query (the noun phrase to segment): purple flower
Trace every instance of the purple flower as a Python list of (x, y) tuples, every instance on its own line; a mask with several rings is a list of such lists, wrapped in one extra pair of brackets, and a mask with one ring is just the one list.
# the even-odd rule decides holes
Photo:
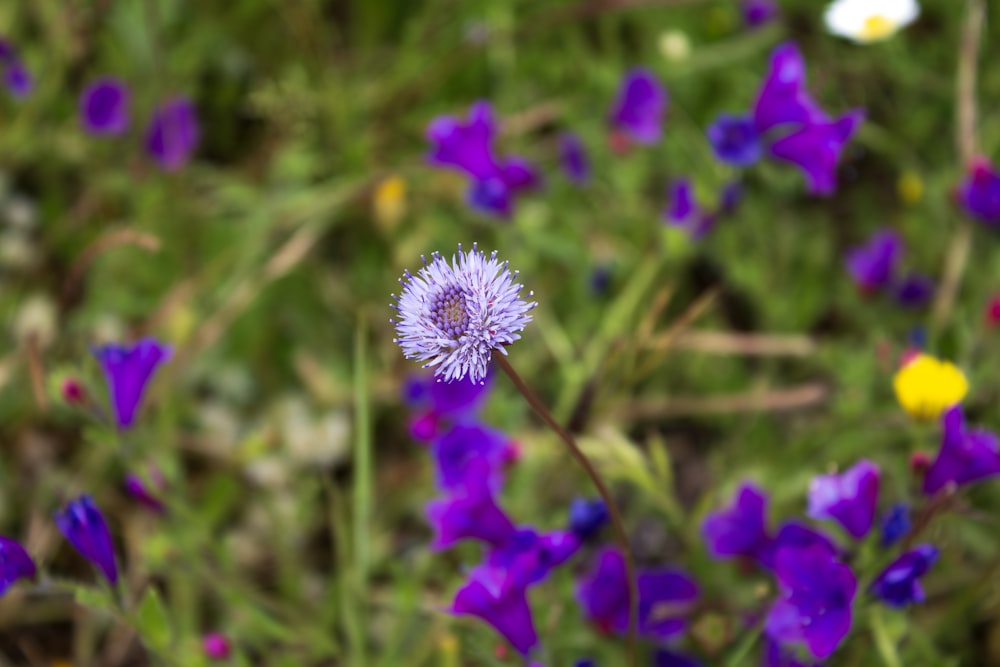
[[(133, 473), (128, 473), (125, 478), (124, 485), (126, 492), (137, 502), (153, 512), (161, 514), (165, 512), (166, 508), (159, 496), (165, 486), (165, 480), (160, 472), (152, 467), (149, 472), (149, 483), (140, 475)], [(149, 489), (155, 484), (154, 490)]]
[(957, 194), (959, 203), (969, 216), (989, 226), (1000, 225), (1000, 175), (986, 158), (978, 158), (970, 166), (969, 173), (960, 185)]
[(759, 27), (773, 20), (778, 15), (778, 8), (773, 0), (743, 0), (742, 7), (744, 22), (748, 27), (754, 28)]
[(934, 295), (935, 287), (933, 280), (927, 276), (911, 273), (894, 285), (892, 290), (894, 298), (899, 305), (908, 308), (919, 308), (925, 306)]
[(894, 544), (905, 535), (909, 532), (912, 524), (910, 516), (910, 506), (906, 503), (895, 503), (883, 516), (881, 522), (881, 531), (880, 544), (884, 547), (888, 547)]
[(919, 581), (937, 561), (939, 553), (937, 548), (928, 544), (923, 544), (903, 554), (891, 563), (871, 584), (870, 592), (889, 606), (896, 608), (903, 608), (909, 605), (924, 602), (925, 594)]
[(737, 557), (757, 558), (767, 547), (770, 540), (766, 529), (767, 497), (763, 491), (751, 483), (744, 483), (738, 490), (732, 505), (725, 509), (709, 514), (702, 525), (702, 533), (710, 555), (717, 559)]
[(865, 292), (872, 292), (889, 286), (895, 279), (898, 264), (903, 252), (903, 242), (899, 235), (891, 229), (878, 230), (864, 245), (852, 248), (848, 251), (845, 261), (847, 268), (858, 287)]
[(534, 167), (521, 158), (513, 157), (501, 162), (494, 156), (493, 143), (497, 128), (489, 102), (481, 101), (471, 105), (466, 123), (452, 116), (443, 116), (432, 121), (427, 130), (427, 138), (433, 146), (427, 160), (434, 165), (454, 169), (466, 173), (472, 180), (467, 196), (470, 205), (483, 212), (507, 218), (512, 213), (514, 195), (538, 187), (540, 178)]
[(716, 211), (708, 211), (702, 208), (695, 199), (692, 185), (689, 179), (683, 178), (673, 181), (670, 185), (668, 196), (668, 205), (663, 214), (665, 221), (669, 224), (686, 230), (693, 239), (701, 238), (711, 230), (721, 215), (731, 213), (741, 193), (740, 189), (731, 184), (723, 190), (722, 201)]
[(1000, 474), (1000, 456), (997, 435), (982, 429), (972, 430), (966, 429), (961, 406), (954, 406), (946, 411), (942, 417), (944, 434), (941, 447), (935, 459), (924, 477), (923, 490), (926, 495), (935, 494), (948, 484), (963, 485)]
[(811, 661), (807, 663), (799, 660), (796, 652), (786, 648), (781, 644), (765, 636), (764, 647), (764, 653), (762, 664), (765, 667), (819, 667), (819, 663), (815, 663)]
[(772, 52), (770, 69), (760, 89), (751, 115), (747, 117), (723, 114), (709, 129), (709, 138), (719, 159), (735, 166), (746, 166), (753, 163), (765, 149), (771, 157), (793, 163), (804, 172), (810, 192), (820, 195), (832, 194), (836, 184), (836, 169), (841, 151), (865, 115), (859, 109), (832, 120), (811, 98), (805, 87), (805, 62), (794, 43), (784, 43)]
[(0, 37), (0, 67), (5, 85), (11, 95), (16, 98), (26, 97), (33, 89), (33, 81), (30, 74), (20, 59), (15, 48), (8, 42)]
[(609, 520), (609, 515), (607, 507), (603, 500), (599, 499), (575, 498), (571, 503), (569, 511), (569, 530), (581, 540), (587, 540), (595, 536)]
[(637, 68), (628, 72), (623, 80), (610, 115), (611, 124), (634, 142), (640, 144), (653, 144), (660, 140), (662, 132), (662, 125), (667, 105), (667, 93), (651, 71), (643, 68)]
[(590, 179), (590, 167), (585, 148), (579, 136), (570, 132), (564, 132), (559, 139), (559, 152), (561, 164), (568, 179), (579, 186), (584, 184)]
[(774, 570), (777, 553), (785, 548), (793, 548), (802, 549), (815, 548), (824, 550), (833, 556), (839, 555), (841, 550), (826, 534), (814, 528), (796, 520), (788, 520), (779, 527), (777, 534), (758, 554), (758, 559), (763, 567)]
[(689, 656), (667, 649), (659, 648), (654, 653), (653, 658), (652, 667), (700, 667), (701, 663), (693, 658)]
[(862, 460), (841, 474), (819, 475), (812, 480), (809, 491), (809, 517), (820, 520), (836, 520), (854, 539), (861, 539), (871, 530), (874, 520), (879, 488), (880, 471), (877, 465), (867, 460)]
[(475, 539), (495, 547), (503, 546), (515, 531), (514, 525), (496, 502), (486, 480), (489, 474), (489, 466), (481, 459), (474, 459), (468, 463), (466, 482), (449, 497), (432, 501), (426, 506), (426, 514), (436, 534), (431, 548), (440, 550), (451, 546), (460, 540)]
[(113, 585), (117, 583), (118, 575), (111, 535), (106, 520), (89, 495), (83, 495), (66, 505), (62, 511), (55, 513), (54, 518), (59, 530), (76, 550), (86, 559), (99, 569), (108, 582)]
[(206, 633), (202, 638), (202, 646), (204, 654), (211, 660), (216, 661), (227, 660), (231, 654), (231, 644), (228, 638), (224, 634), (217, 632)]
[(172, 171), (179, 169), (186, 165), (191, 158), (200, 140), (201, 131), (194, 105), (188, 99), (179, 97), (169, 100), (160, 106), (155, 112), (146, 133), (146, 150), (163, 170)]
[(768, 614), (765, 631), (771, 638), (784, 644), (804, 644), (816, 659), (824, 659), (831, 655), (849, 631), (852, 619), (851, 605), (857, 589), (857, 581), (850, 568), (836, 559), (829, 551), (818, 546), (805, 548), (783, 548), (777, 552), (775, 572), (778, 581), (779, 596)]
[(114, 78), (103, 78), (95, 81), (84, 89), (79, 102), (79, 116), (81, 125), (87, 132), (97, 135), (120, 135), (127, 131), (130, 120), (130, 91), (124, 83)]
[[(683, 631), (686, 625), (683, 616), (698, 597), (699, 592), (696, 582), (681, 571), (665, 570), (641, 571), (638, 575), (639, 603), (639, 631), (642, 635), (660, 639), (669, 638)], [(616, 549), (605, 548), (598, 554), (596, 566), (578, 583), (577, 596), (586, 616), (603, 631), (623, 634), (627, 631), (629, 618), (629, 589), (624, 558)]]
[(32, 559), (21, 544), (15, 540), (4, 536), (0, 536), (0, 595), (4, 594), (18, 579), (35, 579), (37, 572), (36, 567)]
[(393, 295), (399, 320), (394, 322), (398, 337), (393, 341), (400, 345), (406, 357), (425, 362), (425, 367), (434, 367), (436, 375), (445, 381), (467, 378), (476, 383), (485, 379), (493, 350), (506, 354), (505, 346), (519, 339), (519, 333), (532, 320), (528, 312), (538, 304), (520, 299), (521, 284), (516, 283), (517, 272), (511, 273), (506, 262), (502, 263), (496, 259), (496, 251), (487, 257), (474, 246), (467, 254), (460, 247), (457, 258), (453, 256), (451, 264), (438, 253), (414, 276), (407, 271), (401, 281), (403, 288), (400, 296)]
[(471, 470), (478, 474), (484, 469), (478, 464), (479, 460), (486, 465), (487, 477), (478, 481), (487, 484), (494, 492), (499, 490), (503, 481), (502, 470), (508, 445), (508, 438), (504, 433), (475, 424), (460, 424), (454, 426), (433, 440), (431, 447), (437, 470), (437, 483), (439, 488), (446, 491), (464, 487)]
[(707, 128), (707, 135), (717, 158), (722, 162), (737, 167), (747, 167), (758, 161), (763, 153), (762, 138), (755, 125), (752, 118), (748, 115), (724, 114), (719, 115), (715, 121)]
[(131, 346), (123, 345), (107, 345), (97, 348), (93, 352), (100, 363), (106, 378), (116, 422), (119, 428), (126, 429), (132, 426), (147, 384), (159, 366), (170, 359), (172, 353), (171, 348), (151, 338), (145, 338)]
[(527, 655), (538, 642), (537, 636), (525, 588), (511, 587), (489, 587), (477, 579), (472, 579), (459, 589), (452, 604), (451, 612), (460, 615), (471, 615), (481, 619), (490, 625), (506, 638), (515, 649), (523, 655)]
[(553, 569), (564, 563), (580, 549), (580, 540), (573, 533), (558, 531), (541, 534), (530, 528), (521, 528), (512, 533), (503, 544), (494, 547), (487, 555), (483, 564), (474, 568), (471, 576), (480, 580), (489, 587), (505, 587), (528, 588), (546, 579)]

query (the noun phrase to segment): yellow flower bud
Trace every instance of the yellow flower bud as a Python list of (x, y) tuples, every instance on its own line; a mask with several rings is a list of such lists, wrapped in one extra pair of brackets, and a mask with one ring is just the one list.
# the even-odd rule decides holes
[(944, 410), (960, 402), (968, 392), (968, 383), (962, 371), (952, 363), (940, 360), (925, 354), (918, 354), (905, 364), (896, 374), (893, 381), (895, 392), (900, 405), (915, 419), (937, 420)]

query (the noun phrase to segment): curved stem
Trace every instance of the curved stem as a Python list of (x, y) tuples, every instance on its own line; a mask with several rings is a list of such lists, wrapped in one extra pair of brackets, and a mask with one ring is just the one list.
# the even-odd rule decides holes
[(620, 512), (605, 483), (591, 462), (579, 447), (571, 434), (557, 422), (542, 402), (535, 395), (510, 364), (502, 352), (494, 350), (493, 358), (499, 367), (503, 370), (536, 413), (563, 441), (572, 455), (587, 473), (607, 507), (616, 538), (623, 553), (628, 581), (629, 615), (627, 642), (628, 664), (634, 667), (636, 663), (639, 595), (635, 565)]

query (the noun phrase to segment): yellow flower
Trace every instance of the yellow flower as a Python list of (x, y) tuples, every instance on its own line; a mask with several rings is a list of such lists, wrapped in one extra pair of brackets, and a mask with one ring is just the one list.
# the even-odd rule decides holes
[(943, 411), (961, 401), (968, 391), (968, 383), (963, 372), (952, 363), (940, 360), (925, 354), (918, 354), (905, 364), (895, 375), (893, 383), (897, 398), (902, 407), (912, 416), (917, 419), (932, 420), (938, 419)]
[(390, 176), (382, 181), (377, 187), (374, 194), (374, 212), (377, 223), (386, 231), (390, 231), (398, 224), (405, 214), (406, 210), (406, 182), (398, 176)]

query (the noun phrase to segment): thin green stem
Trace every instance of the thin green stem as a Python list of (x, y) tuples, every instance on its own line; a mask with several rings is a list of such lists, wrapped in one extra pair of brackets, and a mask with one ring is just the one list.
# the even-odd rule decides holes
[(623, 553), (625, 562), (629, 593), (629, 617), (627, 641), (628, 664), (634, 667), (637, 663), (637, 640), (639, 595), (635, 565), (620, 512), (608, 488), (592, 463), (578, 446), (574, 438), (563, 426), (559, 424), (548, 410), (522, 379), (511, 365), (502, 352), (495, 350), (493, 354), (494, 361), (507, 375), (521, 394), (536, 413), (560, 438), (568, 448), (571, 454), (587, 473), (607, 507), (616, 538)]

